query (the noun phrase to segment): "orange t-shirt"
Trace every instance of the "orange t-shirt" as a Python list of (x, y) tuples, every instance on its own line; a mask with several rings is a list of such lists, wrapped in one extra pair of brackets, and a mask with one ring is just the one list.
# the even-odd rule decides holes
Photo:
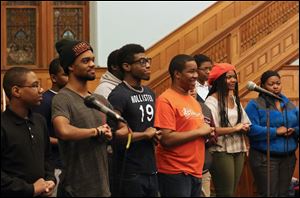
[[(192, 96), (186, 95), (182, 95), (171, 89), (168, 89), (156, 99), (155, 127), (166, 129), (170, 129), (177, 132), (183, 132), (181, 133), (199, 128), (204, 125), (204, 118), (200, 104)], [(184, 144), (167, 148), (160, 144), (157, 146), (156, 153), (157, 167), (159, 172), (167, 174), (174, 174), (183, 173), (192, 175), (201, 179), (205, 155), (205, 144), (203, 138), (199, 138)]]

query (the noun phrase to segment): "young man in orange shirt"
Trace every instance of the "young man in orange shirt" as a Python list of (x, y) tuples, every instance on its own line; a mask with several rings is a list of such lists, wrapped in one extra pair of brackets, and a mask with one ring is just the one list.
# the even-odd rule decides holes
[(171, 76), (172, 80), (171, 88), (167, 89), (163, 94), (159, 96), (156, 102), (155, 127), (159, 128), (162, 132), (161, 140), (156, 151), (159, 185), (161, 196), (174, 197), (200, 197), (202, 170), (204, 162), (205, 148), (204, 136), (213, 132), (214, 128), (205, 123), (201, 107), (197, 101), (189, 94), (189, 90), (194, 89), (198, 75), (197, 72), (197, 65), (193, 57), (183, 54), (174, 57), (171, 61), (169, 68), (169, 72)]

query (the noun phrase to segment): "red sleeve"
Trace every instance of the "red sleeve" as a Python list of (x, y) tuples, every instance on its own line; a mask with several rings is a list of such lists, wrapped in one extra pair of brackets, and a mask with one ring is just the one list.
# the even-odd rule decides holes
[(176, 125), (175, 110), (169, 102), (169, 101), (164, 98), (160, 98), (160, 96), (156, 101), (156, 109), (154, 126), (158, 128), (170, 129), (174, 131), (176, 130)]

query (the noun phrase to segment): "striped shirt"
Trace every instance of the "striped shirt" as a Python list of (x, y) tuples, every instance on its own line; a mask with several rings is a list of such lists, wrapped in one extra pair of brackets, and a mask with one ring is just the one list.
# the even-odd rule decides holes
[[(245, 140), (246, 136), (244, 133), (239, 132), (235, 132), (230, 134), (218, 136), (218, 142), (217, 142), (219, 146), (212, 146), (210, 149), (211, 152), (223, 152), (232, 153), (245, 152), (247, 151), (246, 142)], [(205, 103), (211, 110), (215, 124), (216, 127), (220, 127), (221, 118), (219, 114), (220, 110), (219, 112), (218, 102), (216, 98), (212, 96), (210, 96), (206, 99)], [(229, 122), (231, 126), (235, 126), (238, 118), (237, 110), (237, 106), (235, 102), (234, 103), (234, 108), (230, 109), (229, 107), (227, 110)], [(243, 108), (242, 106), (242, 118), (241, 123), (251, 123), (248, 117)]]

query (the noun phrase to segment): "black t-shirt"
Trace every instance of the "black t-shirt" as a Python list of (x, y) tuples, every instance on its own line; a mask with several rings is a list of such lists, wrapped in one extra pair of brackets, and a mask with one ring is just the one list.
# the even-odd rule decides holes
[[(149, 127), (154, 127), (155, 103), (155, 96), (152, 90), (148, 88), (143, 86), (143, 92), (139, 93), (133, 90), (128, 88), (126, 84), (123, 82), (116, 87), (111, 93), (108, 98), (109, 101), (114, 108), (115, 109), (121, 112), (122, 117), (127, 121), (129, 126), (133, 132), (143, 132)], [(142, 173), (146, 174), (150, 174), (156, 171), (155, 159), (154, 154), (154, 146), (152, 140), (139, 140), (141, 141), (132, 142), (128, 151), (127, 150), (126, 167), (125, 174)], [(116, 170), (119, 174), (122, 169), (122, 164), (124, 156), (125, 145), (116, 143), (114, 146), (114, 161), (117, 165)]]

